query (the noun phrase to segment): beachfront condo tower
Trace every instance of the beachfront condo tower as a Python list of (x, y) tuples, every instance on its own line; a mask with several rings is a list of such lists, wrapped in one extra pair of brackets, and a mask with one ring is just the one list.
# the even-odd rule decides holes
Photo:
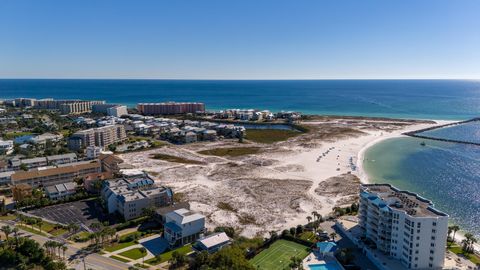
[(400, 260), (404, 266), (410, 269), (442, 269), (444, 262), (448, 225), (448, 215), (437, 210), (433, 206), (432, 202), (414, 193), (400, 190), (388, 184), (368, 184), (362, 185), (360, 193), (359, 224), (363, 231), (366, 241), (388, 256)]

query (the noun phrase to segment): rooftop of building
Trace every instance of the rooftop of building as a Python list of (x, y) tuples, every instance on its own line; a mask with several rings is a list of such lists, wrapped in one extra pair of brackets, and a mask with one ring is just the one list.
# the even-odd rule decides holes
[(205, 218), (205, 216), (201, 214), (193, 212), (187, 209), (183, 208), (176, 210), (169, 213), (167, 213), (167, 218), (168, 217), (173, 220), (175, 220), (176, 223), (180, 224), (184, 224)]
[(63, 174), (76, 172), (80, 170), (92, 168), (96, 168), (96, 167), (100, 168), (100, 163), (97, 161), (84, 161), (82, 162), (78, 162), (66, 164), (59, 165), (58, 167), (48, 166), (50, 167), (43, 167), (32, 169), (28, 171), (18, 171), (12, 174), (12, 181), (16, 181), (29, 179), (39, 177), (46, 177), (59, 174)]
[(198, 240), (198, 242), (200, 242), (202, 244), (207, 248), (211, 248), (216, 246), (230, 242), (231, 239), (229, 238), (225, 232), (218, 232), (220, 233), (215, 233)]
[[(362, 187), (363, 194), (370, 200), (376, 202), (380, 208), (388, 206), (388, 207), (406, 212), (409, 216), (416, 217), (435, 217), (446, 216), (448, 215), (434, 208), (431, 201), (422, 197), (415, 193), (398, 189), (390, 184), (364, 184)], [(376, 196), (370, 196), (366, 193), (372, 193)]]
[(59, 184), (45, 187), (46, 192), (49, 193), (58, 193), (68, 191), (74, 191), (76, 188), (77, 184), (73, 182), (69, 182), (67, 183)]

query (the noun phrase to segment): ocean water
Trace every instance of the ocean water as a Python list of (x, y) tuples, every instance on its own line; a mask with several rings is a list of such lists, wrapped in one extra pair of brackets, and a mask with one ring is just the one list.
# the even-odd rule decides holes
[[(403, 189), (413, 191), (433, 201), (435, 207), (449, 214), (451, 222), (458, 225), (463, 229), (480, 237), (480, 150), (479, 146), (419, 139), (407, 137), (409, 138), (396, 138), (383, 141), (367, 149), (363, 163), (363, 167), (372, 183), (389, 183)], [(426, 146), (421, 146), (420, 142), (425, 142)]]
[(245, 108), (269, 109), (274, 111), (283, 110), (294, 110), (309, 114), (353, 115), (426, 119), (467, 119), (477, 116), (480, 105), (480, 81), (440, 80), (333, 80), (257, 81), (167, 80), (15, 80), (0, 80), (0, 98), (27, 97), (44, 98), (48, 97), (59, 98), (97, 99), (134, 106), (139, 102), (184, 101), (197, 101), (206, 103), (207, 109)]
[(417, 134), (421, 135), (428, 136), (432, 138), (444, 139), (457, 140), (467, 142), (476, 143), (480, 143), (480, 121), (473, 121), (465, 123), (459, 125), (455, 125), (437, 129), (430, 130), (423, 132)]

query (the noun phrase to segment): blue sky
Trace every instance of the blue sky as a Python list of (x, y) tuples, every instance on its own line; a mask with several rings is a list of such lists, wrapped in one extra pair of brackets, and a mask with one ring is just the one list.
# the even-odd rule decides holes
[(480, 0), (403, 0), (399, 1), (341, 0), (324, 1), (320, 0), (242, 0), (238, 1), (220, 0), (155, 0), (149, 1), (91, 0), (79, 1), (57, 0), (0, 0), (0, 78), (142, 78), (187, 79), (323, 79), (346, 78), (461, 78), (480, 79)]

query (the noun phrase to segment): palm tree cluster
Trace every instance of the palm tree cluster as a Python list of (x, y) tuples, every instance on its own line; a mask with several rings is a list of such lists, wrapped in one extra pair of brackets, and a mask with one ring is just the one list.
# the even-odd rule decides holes
[[(455, 242), (455, 236), (456, 232), (460, 229), (459, 226), (455, 225), (453, 225), (448, 227), (448, 238), (452, 241), (450, 242)], [(453, 236), (451, 239), (450, 236), (452, 234), (453, 231)]]
[[(8, 226), (2, 226), (0, 230), (4, 233), (7, 240), (0, 243), (0, 269), (15, 269), (22, 270), (33, 269), (56, 270), (63, 270), (67, 269), (65, 263), (61, 261), (55, 261), (51, 256), (47, 255), (46, 250), (44, 249), (35, 241), (26, 237), (18, 237), (18, 228), (11, 228)], [(60, 250), (65, 250), (62, 246), (57, 248), (60, 255)], [(14, 239), (9, 236), (13, 233)], [(49, 246), (48, 243), (49, 249), (54, 248)]]
[[(47, 255), (51, 257), (52, 258), (61, 258), (65, 259), (65, 253), (68, 248), (67, 248), (66, 244), (55, 241), (50, 240), (46, 242), (43, 245), (46, 251)], [(58, 254), (57, 256), (57, 252), (58, 250)]]
[(42, 231), (42, 227), (44, 223), (44, 222), (41, 218), (31, 217), (26, 216), (21, 214), (18, 214), (17, 217), (21, 226), (22, 224), (29, 225), (30, 225), (32, 229), (36, 226), (38, 227), (40, 231)]
[(96, 231), (91, 234), (90, 235), (90, 239), (93, 245), (93, 242), (97, 248), (101, 246), (102, 248), (108, 241), (108, 243), (112, 242), (113, 239), (116, 235), (116, 230), (113, 228), (107, 226), (105, 227), (100, 223), (96, 222), (98, 223), (93, 223), (90, 227)]
[(477, 239), (470, 233), (466, 233), (464, 238), (461, 243), (462, 243), (462, 251), (466, 253), (473, 253), (474, 251), (474, 245), (477, 241)]

